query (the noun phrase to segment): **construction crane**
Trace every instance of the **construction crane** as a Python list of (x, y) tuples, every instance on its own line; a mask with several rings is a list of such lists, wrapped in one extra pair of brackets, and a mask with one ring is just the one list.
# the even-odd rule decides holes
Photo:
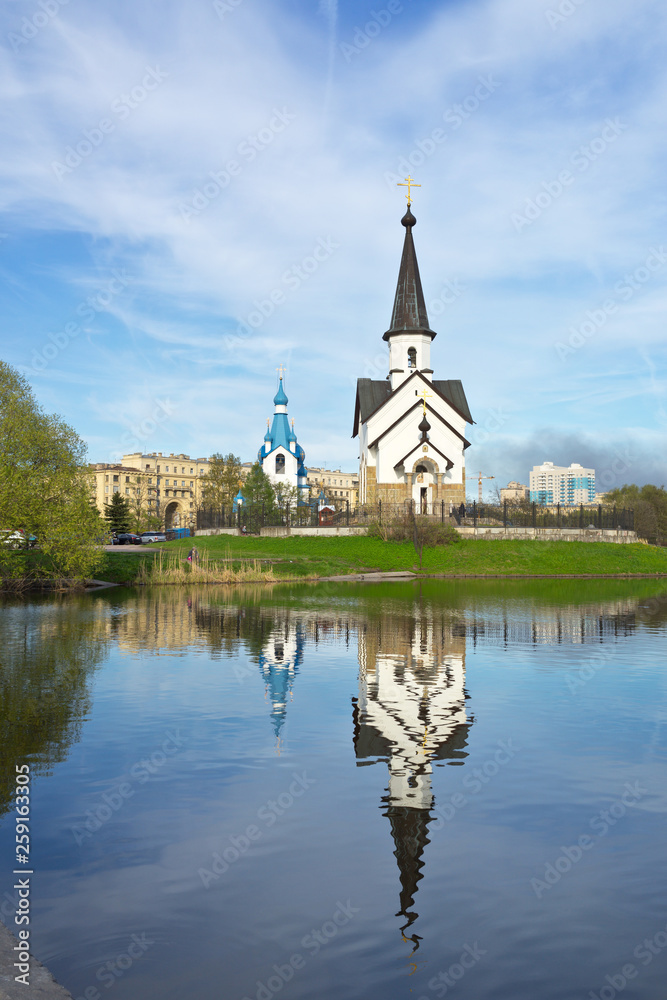
[(482, 480), (489, 479), (494, 479), (494, 476), (484, 476), (480, 471), (476, 477), (475, 477), (478, 481), (478, 501), (480, 505), (482, 502)]

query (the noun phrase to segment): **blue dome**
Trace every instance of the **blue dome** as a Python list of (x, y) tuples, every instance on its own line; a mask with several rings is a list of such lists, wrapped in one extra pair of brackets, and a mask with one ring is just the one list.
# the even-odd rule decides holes
[(281, 377), (278, 391), (275, 396), (273, 401), (275, 405), (287, 405), (288, 401), (288, 398), (284, 392), (282, 379)]

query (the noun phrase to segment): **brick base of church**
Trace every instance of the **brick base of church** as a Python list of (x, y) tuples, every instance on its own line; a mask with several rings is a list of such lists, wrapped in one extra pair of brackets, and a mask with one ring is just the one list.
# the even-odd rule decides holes
[[(366, 467), (366, 477), (367, 503), (373, 505), (380, 501), (384, 504), (395, 505), (400, 505), (411, 499), (413, 488), (411, 475), (407, 482), (392, 484), (376, 483), (376, 471), (374, 467)], [(429, 503), (438, 503), (442, 501), (458, 506), (461, 502), (465, 502), (465, 470), (462, 483), (437, 483), (429, 487)]]

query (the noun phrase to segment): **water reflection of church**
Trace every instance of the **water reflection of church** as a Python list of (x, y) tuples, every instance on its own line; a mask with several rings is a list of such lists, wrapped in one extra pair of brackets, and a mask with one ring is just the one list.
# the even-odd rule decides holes
[(432, 785), (433, 761), (458, 762), (467, 755), (465, 748), (472, 719), (468, 719), (465, 690), (465, 637), (441, 608), (430, 606), (415, 609), (414, 615), (371, 619), (359, 634), (359, 696), (354, 705), (354, 744), (358, 767), (385, 760), (389, 770), (388, 793), (382, 798), (383, 814), (389, 818), (401, 884), (398, 916), (403, 917), (402, 934), (418, 948), (420, 936), (415, 932), (407, 937), (407, 932), (418, 917), (413, 907), (423, 864), (423, 852), (429, 842), (428, 831), (434, 800)]
[(297, 619), (276, 619), (275, 628), (264, 644), (259, 656), (259, 664), (265, 683), (265, 696), (271, 703), (271, 719), (276, 739), (280, 745), (282, 727), (285, 721), (288, 700), (292, 697), (293, 684), (302, 663), (305, 634), (302, 623)]

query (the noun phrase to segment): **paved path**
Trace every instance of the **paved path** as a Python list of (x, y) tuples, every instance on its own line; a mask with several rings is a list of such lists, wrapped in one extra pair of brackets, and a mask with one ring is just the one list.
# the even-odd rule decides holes
[(19, 971), (13, 967), (17, 954), (14, 950), (18, 942), (2, 922), (0, 922), (0, 1000), (73, 1000), (72, 995), (55, 981), (47, 969), (31, 955), (30, 962), (29, 985), (15, 981), (15, 976)]

